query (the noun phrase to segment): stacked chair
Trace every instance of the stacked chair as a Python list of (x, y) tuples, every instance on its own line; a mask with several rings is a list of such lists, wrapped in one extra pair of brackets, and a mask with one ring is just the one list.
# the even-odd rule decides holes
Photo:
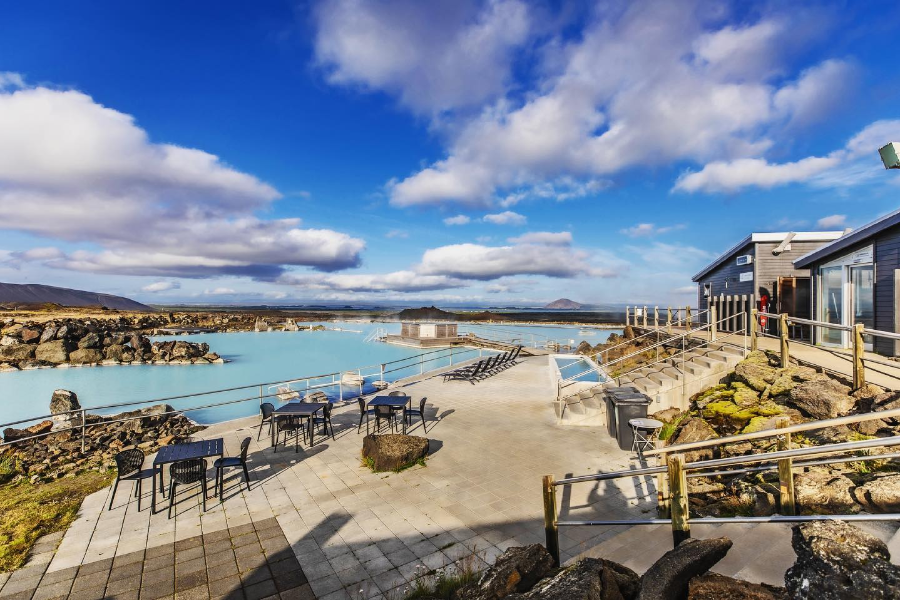
[(444, 381), (457, 380), (464, 380), (474, 384), (516, 364), (516, 360), (523, 346), (518, 346), (508, 351), (488, 358), (482, 359), (475, 363), (448, 372), (444, 374)]

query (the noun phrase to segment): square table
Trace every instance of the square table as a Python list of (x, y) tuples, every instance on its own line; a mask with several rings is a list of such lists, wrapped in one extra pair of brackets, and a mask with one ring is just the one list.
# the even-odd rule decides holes
[(163, 473), (165, 464), (186, 460), (217, 456), (222, 458), (224, 454), (224, 438), (211, 439), (165, 446), (160, 448), (153, 462), (154, 474), (153, 478), (151, 506), (151, 514), (155, 514), (156, 502), (156, 471), (159, 470), (159, 481), (161, 490), (164, 494)]
[[(403, 421), (403, 433), (406, 434), (407, 428), (405, 410), (411, 401), (411, 396), (376, 396), (366, 404), (370, 407), (381, 406), (389, 406), (393, 409), (404, 409)], [(367, 410), (366, 416), (367, 432), (367, 435), (369, 431), (369, 414)]]
[[(312, 417), (320, 410), (325, 407), (328, 403), (303, 402), (289, 402), (276, 409), (273, 414), (273, 418), (288, 416), (301, 417), (305, 417), (309, 419), (310, 427), (309, 426), (310, 443), (312, 447), (313, 443), (314, 428), (311, 427)], [(271, 445), (274, 446), (276, 442), (277, 426), (272, 428)]]

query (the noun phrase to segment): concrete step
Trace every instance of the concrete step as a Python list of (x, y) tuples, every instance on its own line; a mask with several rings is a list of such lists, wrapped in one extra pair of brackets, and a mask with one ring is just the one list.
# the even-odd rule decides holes
[(679, 381), (683, 378), (683, 374), (677, 367), (671, 366), (665, 366), (661, 369), (662, 373), (663, 373), (674, 379)]
[(670, 387), (678, 383), (678, 380), (662, 372), (658, 371), (652, 371), (647, 374), (647, 378), (657, 383), (662, 387)]
[(719, 350), (708, 353), (708, 357), (717, 359), (725, 363), (737, 362), (735, 356), (729, 353)]
[(639, 377), (631, 383), (643, 393), (649, 395), (653, 395), (659, 391), (660, 386), (657, 382), (645, 377)]
[(708, 369), (711, 369), (720, 367), (727, 362), (725, 360), (721, 360), (710, 355), (705, 356), (699, 356), (695, 357), (690, 361), (696, 364), (700, 365)]
[(729, 354), (743, 360), (743, 349), (731, 346), (723, 345), (718, 347), (718, 351)]

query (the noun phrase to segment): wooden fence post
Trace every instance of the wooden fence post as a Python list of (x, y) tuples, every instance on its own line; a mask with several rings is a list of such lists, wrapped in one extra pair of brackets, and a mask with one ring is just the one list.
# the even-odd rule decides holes
[(717, 314), (717, 309), (715, 305), (711, 305), (709, 309), (710, 326), (709, 331), (709, 341), (712, 342), (716, 341)]
[(691, 313), (691, 307), (686, 305), (685, 310), (685, 322), (686, 330), (689, 331), (691, 330), (691, 322), (692, 318)]
[(659, 308), (658, 306), (654, 306), (654, 328), (658, 329), (659, 327)]
[(852, 332), (853, 338), (853, 343), (852, 347), (853, 353), (853, 385), (854, 391), (862, 388), (865, 384), (865, 377), (863, 357), (864, 355), (864, 346), (863, 333), (864, 325), (860, 323), (855, 324)]
[[(670, 492), (668, 482), (668, 475), (665, 471), (657, 474), (657, 495), (658, 507), (657, 509), (659, 518), (671, 518), (670, 501)], [(657, 455), (657, 466), (667, 466), (667, 456), (664, 452)], [(666, 447), (667, 441), (657, 439), (655, 442), (655, 448), (660, 449)]]
[(780, 350), (782, 368), (789, 367), (789, 356), (788, 333), (788, 313), (781, 313), (779, 316)]
[(671, 490), (671, 514), (673, 541), (676, 547), (682, 542), (690, 538), (689, 507), (686, 473), (684, 469), (685, 459), (683, 455), (677, 454), (667, 458), (669, 486)]
[(630, 325), (630, 307), (626, 305), (625, 310), (625, 325), (628, 326)]
[(671, 306), (667, 306), (667, 332), (671, 334), (672, 332), (672, 310)]
[(559, 539), (557, 521), (557, 515), (556, 492), (553, 475), (544, 475), (543, 480), (544, 525), (545, 529), (546, 547), (556, 566), (560, 566)]
[[(792, 465), (792, 458), (783, 458), (778, 460), (778, 471), (780, 486), (780, 502), (782, 515), (795, 515), (796, 511)], [(778, 451), (791, 449), (791, 433), (784, 433), (778, 437)], [(776, 429), (787, 428), (790, 424), (790, 418), (785, 416), (776, 418), (775, 425)]]
[(648, 322), (648, 307), (645, 305), (643, 308), (643, 314), (642, 312), (643, 322), (643, 326), (646, 330)]
[(757, 351), (758, 347), (757, 333), (758, 325), (758, 311), (756, 308), (752, 308), (750, 314), (750, 334), (751, 352)]

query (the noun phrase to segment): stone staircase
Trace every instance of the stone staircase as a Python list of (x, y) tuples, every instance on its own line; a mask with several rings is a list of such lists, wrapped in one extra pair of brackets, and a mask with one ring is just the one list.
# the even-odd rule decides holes
[(606, 415), (604, 391), (604, 384), (597, 384), (585, 389), (565, 395), (563, 399), (555, 404), (556, 415), (559, 424), (598, 427), (605, 427), (607, 422)]
[(650, 410), (651, 413), (673, 407), (683, 410), (687, 409), (689, 397), (718, 382), (721, 377), (732, 370), (736, 364), (744, 358), (743, 349), (729, 345), (713, 343), (687, 351), (681, 355), (635, 370), (618, 378), (619, 386), (633, 386), (655, 401)]

